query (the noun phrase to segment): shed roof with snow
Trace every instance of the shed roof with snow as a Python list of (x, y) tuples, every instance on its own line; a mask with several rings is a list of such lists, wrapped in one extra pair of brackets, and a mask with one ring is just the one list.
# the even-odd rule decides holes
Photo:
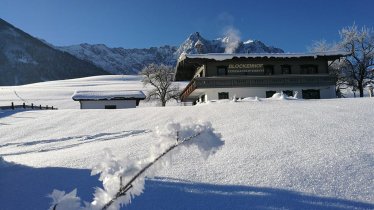
[(72, 99), (76, 101), (87, 100), (127, 100), (132, 99), (143, 100), (147, 97), (145, 95), (142, 91), (134, 90), (125, 90), (123, 91), (77, 91), (73, 94)]
[(80, 101), (80, 109), (121, 109), (134, 108), (139, 105), (140, 100), (144, 100), (146, 97), (143, 92), (138, 90), (134, 91), (135, 90), (126, 90), (122, 91), (116, 90), (118, 91), (76, 91), (71, 98), (75, 101)]

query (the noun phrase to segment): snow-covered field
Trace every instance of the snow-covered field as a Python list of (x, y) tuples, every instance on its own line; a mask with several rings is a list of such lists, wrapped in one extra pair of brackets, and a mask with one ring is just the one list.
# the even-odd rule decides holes
[(3, 159), (0, 163), (0, 210), (28, 209), (33, 210), (48, 209), (52, 200), (46, 196), (55, 189), (71, 192), (76, 187), (80, 197), (86, 201), (91, 201), (95, 186), (101, 186), (97, 176), (90, 176), (90, 168), (103, 160), (104, 148), (109, 148), (116, 156), (133, 159), (146, 157), (150, 147), (156, 143), (154, 128), (172, 121), (185, 122), (210, 121), (216, 132), (220, 133), (225, 143), (217, 153), (205, 160), (198, 152), (196, 148), (189, 148), (173, 155), (173, 165), (158, 172), (157, 177), (146, 181), (144, 193), (132, 201), (125, 209), (374, 209), (374, 100), (369, 98), (356, 99), (308, 100), (268, 100), (237, 102), (227, 101), (191, 106), (149, 107), (145, 102), (141, 108), (122, 110), (78, 110), (79, 104), (71, 100), (71, 96), (75, 89), (84, 90), (144, 89), (139, 77), (134, 76), (104, 76), (89, 78), (41, 83), (12, 87), (1, 87), (0, 92), (0, 105), (6, 105), (11, 99), (57, 106), (60, 110), (36, 111), (0, 111), (0, 155)]
[[(79, 102), (73, 101), (71, 97), (75, 90), (147, 90), (140, 81), (142, 76), (128, 76), (112, 75), (110, 76), (97, 76), (77, 79), (54, 81), (44, 82), (20, 86), (0, 86), (0, 106), (9, 106), (12, 101), (19, 106), (24, 102), (28, 104), (34, 103), (35, 105), (39, 105), (45, 106), (45, 105), (57, 107), (59, 109), (79, 109)], [(185, 85), (184, 83), (180, 83), (181, 87)]]

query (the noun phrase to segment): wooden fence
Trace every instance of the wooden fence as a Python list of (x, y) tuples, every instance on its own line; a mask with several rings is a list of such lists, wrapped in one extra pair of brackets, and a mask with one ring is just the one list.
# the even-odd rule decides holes
[(12, 101), (10, 106), (0, 106), (0, 109), (3, 110), (7, 110), (12, 109), (10, 110), (20, 109), (24, 109), (41, 110), (57, 110), (57, 108), (53, 106), (47, 106), (49, 105), (44, 106), (40, 105), (34, 105), (32, 102), (30, 105), (26, 105), (24, 102), (22, 105), (15, 105)]

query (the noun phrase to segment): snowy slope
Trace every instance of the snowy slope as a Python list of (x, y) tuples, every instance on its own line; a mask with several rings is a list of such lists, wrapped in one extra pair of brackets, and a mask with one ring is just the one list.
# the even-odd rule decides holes
[[(57, 107), (59, 109), (79, 109), (79, 102), (73, 101), (71, 97), (76, 90), (85, 91), (99, 91), (106, 90), (110, 91), (125, 90), (142, 90), (146, 93), (149, 87), (144, 87), (141, 81), (142, 77), (141, 76), (127, 75), (108, 75), (106, 76), (96, 76), (76, 79), (55, 81), (43, 82), (20, 86), (4, 86), (0, 87), (0, 106), (10, 106), (11, 102), (13, 102), (18, 105), (24, 103), (29, 104), (34, 103), (34, 105), (45, 105)], [(188, 84), (185, 82), (176, 82), (175, 84), (182, 88), (183, 88)], [(144, 103), (141, 101), (139, 106), (150, 106), (155, 104)]]
[[(207, 40), (201, 36), (197, 31), (188, 37), (179, 47), (168, 46), (154, 47), (142, 49), (125, 49), (121, 47), (115, 48), (111, 48), (103, 44), (96, 44), (92, 45), (88, 44), (84, 44), (68, 46), (55, 47), (55, 48), (69, 53), (83, 60), (89, 61), (111, 73), (116, 74), (136, 74), (145, 66), (152, 63), (170, 65), (174, 66), (177, 60), (182, 53), (194, 54), (199, 53), (221, 53), (225, 52), (225, 46), (229, 41), (228, 37), (219, 38), (215, 40)], [(265, 45), (265, 44), (258, 40), (252, 41), (239, 41), (234, 52), (239, 53), (284, 53), (281, 49)], [(202, 51), (198, 51), (197, 43), (203, 44)]]
[[(159, 172), (157, 179), (150, 179), (146, 182), (144, 194), (134, 199), (132, 204), (124, 209), (374, 209), (374, 128), (374, 113), (369, 107), (374, 107), (374, 100), (368, 98), (358, 99), (307, 100), (269, 100), (238, 102), (220, 102), (188, 107), (173, 106), (167, 107), (143, 107), (125, 110), (92, 110), (62, 109), (55, 111), (30, 111), (22, 112), (0, 111), (0, 154), (4, 159), (0, 164), (0, 201), (3, 209), (48, 209), (50, 200), (45, 196), (54, 189), (70, 191), (77, 187), (79, 196), (89, 202), (95, 186), (100, 185), (95, 177), (89, 177), (89, 169), (102, 160), (104, 153), (103, 148), (110, 148), (116, 156), (133, 159), (146, 156), (151, 145), (156, 143), (153, 130), (156, 126), (172, 121), (210, 121), (217, 132), (221, 134), (225, 144), (215, 155), (204, 161), (195, 148), (191, 148), (174, 155), (173, 165)], [(100, 80), (109, 80), (108, 76), (83, 79), (51, 82), (13, 88), (17, 91), (27, 93), (26, 89), (34, 90), (33, 98), (38, 98), (37, 88), (51, 89), (48, 93), (40, 92), (40, 98), (54, 97), (60, 94), (61, 101), (67, 100), (60, 91), (77, 87), (106, 87)], [(140, 83), (137, 79), (131, 80), (129, 76), (127, 80), (110, 78), (114, 84), (108, 84), (108, 89), (129, 87), (131, 89)]]

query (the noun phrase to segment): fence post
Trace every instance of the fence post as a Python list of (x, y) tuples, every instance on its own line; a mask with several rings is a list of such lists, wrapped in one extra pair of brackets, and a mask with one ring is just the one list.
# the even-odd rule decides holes
[(25, 103), (22, 104), (22, 105), (25, 110), (26, 108)]
[(51, 109), (53, 110), (54, 108), (52, 105)]
[(40, 104), (39, 107), (40, 111), (42, 108), (42, 106)]
[(14, 109), (14, 104), (15, 103), (11, 102), (11, 107), (13, 111)]
[(34, 109), (34, 105), (35, 104), (31, 103), (31, 109)]

